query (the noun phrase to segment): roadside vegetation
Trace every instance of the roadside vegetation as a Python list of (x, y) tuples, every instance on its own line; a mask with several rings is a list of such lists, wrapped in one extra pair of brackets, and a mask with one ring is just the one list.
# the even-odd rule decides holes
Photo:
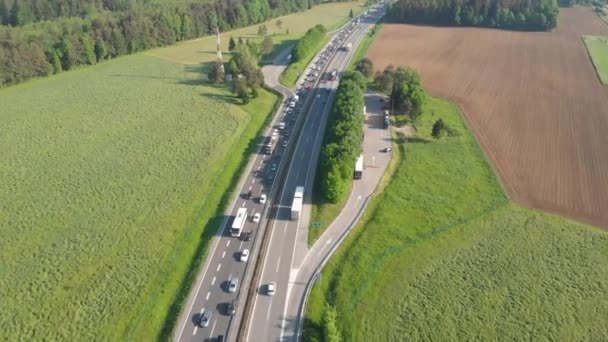
[(543, 0), (521, 3), (505, 0), (493, 0), (489, 1), (471, 0), (448, 1), (442, 0), (420, 1), (416, 0), (400, 0), (390, 5), (388, 15), (392, 20), (405, 22), (461, 26), (478, 26), (516, 30), (549, 31), (557, 26), (559, 19), (559, 10), (556, 0)]
[(608, 85), (608, 37), (584, 35), (583, 40), (585, 44), (599, 79), (604, 85)]
[[(608, 233), (547, 214), (519, 207), (508, 200), (474, 137), (465, 125), (456, 106), (446, 101), (429, 97), (416, 125), (417, 133), (412, 137), (394, 136), (399, 165), (384, 191), (372, 201), (362, 220), (324, 270), (320, 281), (314, 286), (307, 308), (304, 336), (305, 341), (323, 341), (327, 323), (337, 326), (343, 341), (389, 340), (504, 339), (596, 340), (608, 334), (607, 328), (601, 323), (608, 312), (608, 268), (601, 262), (608, 251)], [(433, 127), (440, 120), (458, 134), (433, 136)]]
[(288, 67), (280, 77), (281, 82), (289, 87), (293, 87), (302, 72), (310, 62), (315, 55), (330, 38), (326, 36), (327, 30), (323, 25), (318, 25), (308, 30), (297, 42), (293, 50), (292, 57), (292, 61)]

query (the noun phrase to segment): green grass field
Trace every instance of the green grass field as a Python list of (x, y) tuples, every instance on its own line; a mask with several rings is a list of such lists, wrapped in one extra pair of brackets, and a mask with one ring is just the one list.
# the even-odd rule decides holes
[(593, 63), (595, 69), (597, 73), (599, 78), (604, 85), (608, 85), (608, 37), (592, 36), (588, 35), (584, 35), (583, 39)]
[[(118, 340), (132, 333), (136, 316), (151, 314), (145, 308), (159, 285), (172, 296), (183, 275), (185, 263), (192, 256), (194, 244), (182, 240), (187, 237), (196, 241), (202, 230), (201, 212), (207, 207), (216, 208), (221, 196), (210, 196), (217, 187), (225, 189), (228, 182), (217, 179), (226, 171), (236, 171), (237, 165), (227, 165), (231, 153), (238, 160), (244, 156), (235, 146), (251, 122), (260, 127), (278, 97), (262, 92), (263, 100), (252, 110), (229, 104), (225, 91), (211, 88), (202, 91), (182, 65), (143, 55), (122, 58), (96, 66), (25, 84), (0, 91), (3, 105), (0, 121), (0, 145), (4, 146), (0, 166), (0, 193), (3, 198), (0, 217), (2, 261), (0, 288), (4, 311), (0, 314), (1, 340), (17, 340), (26, 336), (59, 339), (103, 339)], [(173, 252), (178, 246), (186, 248), (179, 256)]]
[[(323, 272), (322, 280), (313, 289), (307, 309), (304, 341), (322, 341), (322, 318), (325, 302), (338, 309), (338, 325), (347, 341), (492, 340), (605, 340), (608, 333), (604, 318), (608, 316), (608, 267), (604, 264), (608, 249), (608, 233), (551, 215), (519, 207), (508, 200), (475, 139), (464, 124), (456, 107), (443, 100), (430, 98), (415, 137), (395, 139), (398, 166), (385, 191), (373, 200), (359, 225)], [(439, 117), (460, 132), (459, 136), (435, 140), (430, 137), (432, 123)]]

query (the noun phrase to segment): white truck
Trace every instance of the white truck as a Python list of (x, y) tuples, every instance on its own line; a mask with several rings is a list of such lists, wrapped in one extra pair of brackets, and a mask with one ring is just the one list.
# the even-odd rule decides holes
[(363, 168), (363, 154), (361, 154), (357, 159), (356, 161), (354, 175), (354, 179), (360, 179), (362, 178)]
[(353, 44), (351, 43), (347, 43), (345, 46), (345, 51), (350, 51), (352, 48)]
[(300, 214), (302, 209), (303, 203), (304, 187), (302, 186), (297, 186), (295, 190), (294, 197), (291, 208), (291, 220), (296, 220), (300, 218)]

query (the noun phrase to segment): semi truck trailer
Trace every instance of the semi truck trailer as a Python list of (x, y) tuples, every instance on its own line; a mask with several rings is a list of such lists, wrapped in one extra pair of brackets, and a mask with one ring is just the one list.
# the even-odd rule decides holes
[(301, 214), (303, 203), (304, 187), (302, 186), (297, 186), (295, 190), (294, 197), (291, 208), (291, 220), (295, 220), (299, 219)]

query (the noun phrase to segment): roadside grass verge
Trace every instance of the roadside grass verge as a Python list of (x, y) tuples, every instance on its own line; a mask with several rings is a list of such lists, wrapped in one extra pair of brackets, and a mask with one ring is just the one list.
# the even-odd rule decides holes
[(362, 40), (348, 66), (348, 70), (355, 71), (355, 65), (361, 60), (367, 56), (367, 52), (369, 48), (374, 41), (377, 37), (382, 27), (385, 19), (381, 19), (365, 36)]
[(586, 46), (591, 59), (599, 79), (604, 85), (608, 85), (608, 37), (585, 35), (583, 35), (583, 40)]
[[(308, 304), (304, 330), (304, 341), (322, 341), (322, 318), (326, 302), (338, 309), (338, 326), (348, 341), (386, 340), (513, 339), (552, 339), (556, 340), (601, 339), (608, 331), (601, 321), (608, 313), (608, 268), (602, 260), (608, 252), (608, 234), (558, 217), (519, 207), (508, 200), (475, 139), (466, 127), (456, 106), (444, 100), (429, 98), (415, 136), (393, 141), (400, 159), (396, 172), (383, 193), (373, 200), (361, 221), (323, 271), (321, 281), (314, 285)], [(430, 135), (432, 124), (439, 117), (462, 134), (435, 140)]]

